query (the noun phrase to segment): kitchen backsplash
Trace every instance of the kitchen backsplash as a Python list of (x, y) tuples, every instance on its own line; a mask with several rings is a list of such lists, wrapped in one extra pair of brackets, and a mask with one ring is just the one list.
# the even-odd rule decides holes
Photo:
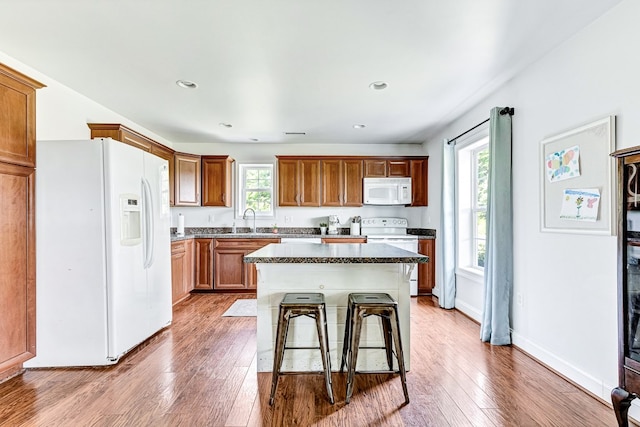
[[(340, 227), (348, 228), (352, 218), (358, 216), (363, 218), (376, 217), (400, 217), (408, 219), (409, 228), (425, 228), (432, 229), (437, 227), (430, 222), (429, 207), (368, 206), (349, 208), (304, 208), (300, 207), (286, 208), (277, 208), (276, 217), (264, 219), (256, 218), (256, 228), (272, 228), (275, 223), (280, 228), (303, 227), (301, 228), (318, 227), (321, 222), (327, 222), (328, 215), (337, 214), (340, 220)], [(253, 221), (252, 217), (246, 220), (242, 219), (242, 215), (236, 216), (234, 208), (190, 207), (171, 207), (172, 227), (176, 227), (178, 214), (182, 213), (185, 218), (185, 228), (199, 227), (204, 228), (213, 228), (232, 227), (235, 221), (236, 227), (250, 227)]]

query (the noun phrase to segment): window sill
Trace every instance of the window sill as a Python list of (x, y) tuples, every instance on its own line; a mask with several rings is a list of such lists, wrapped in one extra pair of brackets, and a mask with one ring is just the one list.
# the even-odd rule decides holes
[(483, 270), (468, 268), (460, 267), (456, 269), (456, 274), (465, 278), (469, 280), (477, 282), (479, 284), (484, 284), (484, 274)]

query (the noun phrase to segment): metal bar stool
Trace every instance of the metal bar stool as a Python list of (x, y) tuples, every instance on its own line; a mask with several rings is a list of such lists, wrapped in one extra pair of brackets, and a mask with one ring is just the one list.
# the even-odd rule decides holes
[[(399, 321), (397, 311), (397, 302), (386, 293), (351, 293), (348, 297), (347, 315), (340, 372), (347, 366), (347, 379), (346, 402), (348, 404), (352, 395), (357, 358), (359, 349), (385, 349), (389, 371), (400, 374), (406, 404), (410, 403), (406, 382), (406, 375), (403, 350), (401, 341)], [(385, 347), (359, 347), (363, 319), (372, 315), (381, 317)], [(393, 370), (393, 355), (392, 340), (395, 345), (395, 355), (398, 362), (399, 371)]]
[[(281, 371), (285, 350), (308, 349), (319, 349), (322, 357), (323, 371), (315, 373), (324, 373), (327, 392), (330, 402), (334, 404), (334, 398), (332, 388), (330, 357), (327, 328), (325, 299), (323, 293), (286, 293), (279, 305), (279, 311), (277, 328), (270, 400), (268, 404), (273, 405), (278, 381), (280, 375), (291, 373)], [(286, 346), (287, 337), (290, 319), (305, 316), (315, 319), (319, 343), (319, 347), (290, 347)]]

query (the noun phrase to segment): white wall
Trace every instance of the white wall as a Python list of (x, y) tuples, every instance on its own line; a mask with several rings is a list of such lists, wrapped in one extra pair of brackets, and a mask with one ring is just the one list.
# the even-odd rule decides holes
[[(487, 118), (492, 106), (514, 106), (513, 128), (514, 237), (515, 241), (514, 295), (522, 295), (522, 307), (514, 303), (512, 324), (514, 343), (540, 360), (609, 402), (611, 389), (617, 385), (616, 236), (577, 235), (540, 232), (540, 202), (539, 198), (541, 169), (539, 150), (542, 139), (609, 115), (617, 116), (617, 149), (640, 144), (640, 85), (637, 72), (640, 67), (640, 58), (632, 49), (640, 44), (640, 32), (637, 28), (637, 18), (640, 14), (640, 2), (626, 0), (537, 62), (454, 122), (446, 131), (429, 141), (431, 178), (430, 185), (430, 214), (435, 225), (439, 220), (440, 196), (437, 189), (439, 176), (442, 138), (454, 136)], [(456, 306), (474, 316), (481, 312), (483, 295), (477, 285), (463, 279), (456, 296)], [(633, 408), (632, 413), (636, 418), (639, 413)], [(602, 158), (603, 166), (609, 160)]]
[(47, 86), (36, 91), (36, 135), (38, 140), (81, 140), (90, 138), (90, 130), (86, 123), (121, 123), (144, 134), (157, 141), (171, 147), (172, 143), (88, 98), (72, 90), (49, 77), (1, 52), (0, 53), (0, 62), (38, 81)]

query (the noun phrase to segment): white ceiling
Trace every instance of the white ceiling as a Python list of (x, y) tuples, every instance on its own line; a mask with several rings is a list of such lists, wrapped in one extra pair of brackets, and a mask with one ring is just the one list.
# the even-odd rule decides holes
[[(341, 0), (17, 0), (0, 0), (0, 51), (24, 63), (173, 142), (252, 142), (375, 143), (421, 143), (506, 80), (605, 12), (621, 0)], [(178, 78), (197, 82), (198, 88), (190, 91), (175, 85)], [(368, 88), (373, 81), (386, 81), (388, 88), (379, 92)], [(306, 136), (286, 136), (284, 132), (306, 132)], [(367, 125), (364, 129), (353, 129), (354, 123)], [(224, 129), (219, 123), (233, 124)]]

